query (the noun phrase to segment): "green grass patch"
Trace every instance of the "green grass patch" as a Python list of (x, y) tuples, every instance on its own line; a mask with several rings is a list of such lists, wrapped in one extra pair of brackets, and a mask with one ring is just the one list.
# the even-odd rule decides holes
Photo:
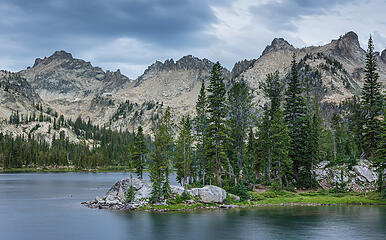
[(249, 192), (251, 199), (255, 201), (258, 205), (263, 204), (287, 204), (291, 203), (318, 204), (386, 204), (386, 199), (382, 199), (379, 193), (355, 193), (351, 192), (345, 193), (330, 193), (325, 191), (315, 192), (317, 191), (303, 192), (297, 194), (283, 191), (284, 192), (274, 192), (266, 191), (268, 192), (261, 193)]

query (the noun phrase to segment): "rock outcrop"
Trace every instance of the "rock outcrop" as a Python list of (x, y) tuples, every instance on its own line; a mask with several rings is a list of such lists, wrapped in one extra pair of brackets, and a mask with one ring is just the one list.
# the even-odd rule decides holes
[(36, 110), (35, 104), (42, 103), (42, 100), (27, 81), (20, 74), (1, 70), (0, 73), (0, 119), (6, 120), (8, 121), (11, 115), (17, 113), (21, 116), (22, 115), (25, 117), (32, 112)]
[(265, 55), (271, 52), (284, 51), (293, 52), (295, 49), (292, 45), (288, 43), (285, 39), (281, 38), (275, 38), (270, 45), (267, 46), (262, 53), (262, 55)]
[(347, 165), (339, 166), (335, 166), (329, 167), (327, 162), (322, 162), (313, 170), (316, 178), (320, 186), (324, 189), (329, 189), (341, 184), (345, 185), (346, 190), (351, 191), (359, 192), (366, 191), (371, 191), (375, 190), (376, 186), (376, 182), (378, 177), (377, 173), (368, 160), (361, 160), (358, 164), (354, 166), (350, 169)]
[[(135, 178), (127, 178), (119, 181), (111, 187), (103, 198), (97, 197), (92, 201), (82, 203), (88, 207), (95, 208), (112, 209), (129, 210), (135, 209), (148, 204), (151, 197), (152, 190), (152, 184), (144, 180)], [(215, 203), (222, 204), (228, 195), (225, 190), (219, 187), (211, 185), (208, 185), (201, 188), (194, 188), (186, 190), (183, 187), (172, 185), (170, 187), (172, 195), (179, 196), (185, 193), (192, 198), (186, 202), (193, 203), (197, 201), (204, 203)], [(131, 188), (132, 187), (134, 191), (134, 196), (131, 201), (127, 201), (127, 195)], [(233, 199), (240, 200), (238, 196), (228, 193)]]
[(381, 54), (381, 59), (385, 64), (386, 62), (386, 49), (384, 49)]

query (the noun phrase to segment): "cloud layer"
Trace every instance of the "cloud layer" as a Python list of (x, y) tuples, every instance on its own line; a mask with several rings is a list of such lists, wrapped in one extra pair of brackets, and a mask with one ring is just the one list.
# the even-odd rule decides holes
[(258, 1), (238, 0), (234, 1), (214, 0), (112, 0), (108, 1), (100, 0), (0, 0), (0, 52), (0, 68), (17, 71), (33, 64), (35, 58), (47, 56), (56, 50), (63, 49), (72, 53), (75, 57), (82, 58), (106, 69), (114, 70), (118, 68), (133, 79), (141, 74), (147, 66), (156, 60), (164, 60), (170, 58), (179, 58), (187, 54), (222, 62), (227, 68), (231, 68), (234, 62), (247, 58), (257, 58), (266, 45), (275, 37), (284, 37), (297, 47), (315, 44), (323, 44), (350, 30), (356, 31), (360, 37), (361, 43), (365, 44), (370, 32), (374, 35), (377, 51), (386, 47), (386, 24), (382, 9), (386, 9), (386, 4), (381, 0), (355, 1), (345, 0), (341, 1), (325, 0), (316, 1), (286, 0), (264, 0)]

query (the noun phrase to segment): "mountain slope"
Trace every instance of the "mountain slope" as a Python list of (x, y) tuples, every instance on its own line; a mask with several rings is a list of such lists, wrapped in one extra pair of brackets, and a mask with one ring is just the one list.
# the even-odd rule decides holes
[[(353, 32), (349, 32), (342, 36), (337, 40), (333, 40), (328, 44), (317, 47), (295, 48), (282, 38), (277, 38), (272, 41), (271, 45), (267, 46), (260, 57), (254, 61), (253, 66), (240, 73), (237, 78), (246, 80), (255, 91), (255, 101), (261, 105), (266, 101), (259, 87), (260, 83), (264, 82), (267, 74), (275, 71), (279, 71), (281, 77), (285, 77), (289, 71), (293, 53), (299, 63), (298, 67), (301, 76), (309, 80), (312, 94), (318, 97), (322, 104), (325, 118), (329, 116), (328, 111), (345, 99), (354, 95), (360, 95), (364, 80), (364, 71), (366, 52), (360, 46), (357, 35)], [(384, 89), (386, 85), (386, 63), (380, 54), (377, 59), (379, 77)], [(386, 50), (384, 50), (383, 55), (386, 59)]]
[(30, 84), (22, 77), (19, 74), (1, 70), (0, 73), (0, 118), (4, 120), (8, 121), (10, 116), (14, 113), (18, 113), (24, 116), (28, 116), (28, 113), (35, 110), (35, 104), (41, 103), (42, 101), (38, 94), (34, 91)]
[(104, 72), (100, 67), (93, 67), (90, 63), (80, 59), (73, 58), (71, 54), (64, 51), (57, 51), (52, 56), (41, 59), (36, 59), (34, 66), (20, 72), (21, 76), (25, 77), (34, 89), (46, 103), (66, 116), (74, 118), (80, 115), (88, 116), (88, 111), (92, 100), (95, 96), (104, 92), (112, 90), (123, 84), (131, 80), (119, 72)]

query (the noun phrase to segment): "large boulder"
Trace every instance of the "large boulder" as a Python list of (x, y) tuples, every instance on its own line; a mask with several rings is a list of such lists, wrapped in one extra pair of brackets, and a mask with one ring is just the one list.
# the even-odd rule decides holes
[(208, 185), (201, 188), (193, 188), (187, 191), (192, 196), (199, 197), (201, 202), (208, 203), (221, 203), (225, 200), (226, 196), (226, 191), (223, 189), (219, 187), (211, 185)]
[(362, 159), (358, 163), (350, 169), (347, 165), (333, 166), (328, 167), (328, 162), (324, 161), (320, 163), (314, 168), (313, 172), (317, 181), (322, 188), (325, 189), (333, 188), (338, 182), (339, 185), (342, 181), (342, 177), (341, 175), (343, 170), (343, 181), (346, 185), (347, 190), (352, 191), (358, 192), (365, 191), (372, 191), (376, 189), (376, 183), (378, 176), (376, 169), (372, 166), (370, 161)]
[(139, 201), (150, 198), (151, 196), (152, 189), (152, 185), (149, 183), (141, 179), (134, 178), (130, 179), (131, 178), (127, 178), (119, 181), (111, 187), (108, 191), (106, 195), (106, 199), (116, 199), (119, 201), (124, 202), (126, 198), (127, 191), (129, 190), (131, 186), (134, 188), (135, 193), (134, 198), (134, 202)]

